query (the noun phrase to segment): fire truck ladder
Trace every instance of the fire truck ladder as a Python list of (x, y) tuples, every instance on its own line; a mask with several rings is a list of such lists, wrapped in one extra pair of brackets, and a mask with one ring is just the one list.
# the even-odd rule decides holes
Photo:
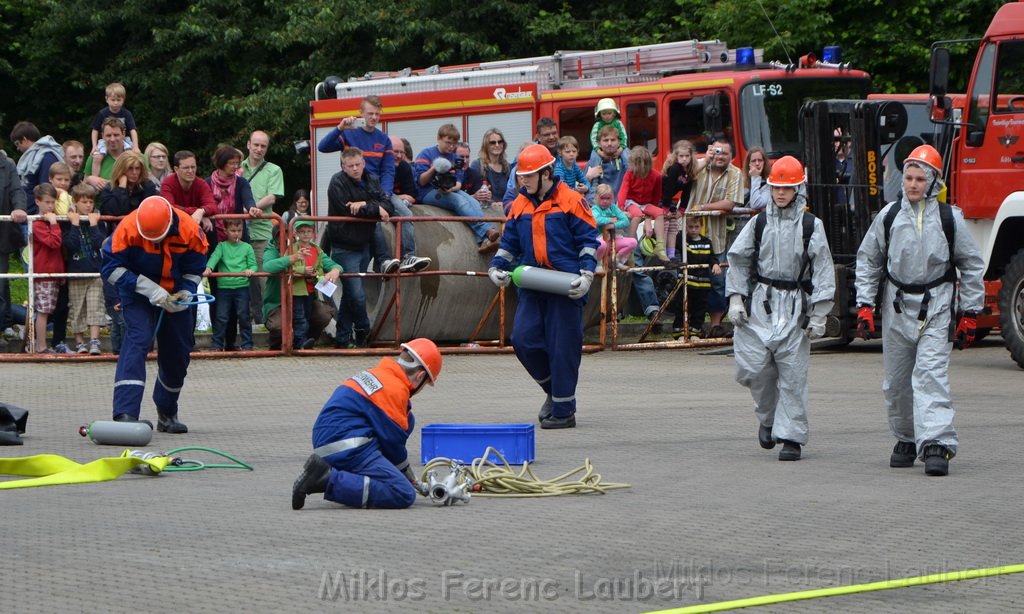
[[(666, 43), (593, 51), (560, 51), (553, 55), (452, 66), (434, 66), (419, 70), (406, 69), (398, 72), (370, 72), (357, 81), (433, 75), (461, 74), (472, 81), (470, 73), (493, 70), (539, 68), (537, 83), (541, 90), (587, 87), (656, 80), (668, 74), (706, 70), (735, 63), (736, 53), (719, 40), (703, 41), (690, 40)], [(762, 62), (763, 50), (757, 48), (754, 61)]]

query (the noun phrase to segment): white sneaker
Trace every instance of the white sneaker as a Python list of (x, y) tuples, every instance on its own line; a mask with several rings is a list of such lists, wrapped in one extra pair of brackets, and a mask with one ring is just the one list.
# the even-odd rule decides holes
[(381, 272), (387, 274), (393, 273), (399, 270), (400, 264), (400, 260), (393, 258), (384, 261), (381, 268)]
[(599, 275), (604, 273), (605, 271), (603, 264), (599, 261), (596, 266), (594, 271), (595, 275)]
[(401, 262), (399, 268), (400, 272), (417, 272), (428, 268), (432, 262), (430, 258), (420, 257), (413, 255), (408, 255)]
[(101, 344), (100, 340), (94, 338), (89, 341), (89, 354), (94, 355), (99, 355), (102, 353)]
[(77, 344), (76, 351), (77, 354), (86, 354), (90, 351), (89, 350), (85, 343), (83, 342)]

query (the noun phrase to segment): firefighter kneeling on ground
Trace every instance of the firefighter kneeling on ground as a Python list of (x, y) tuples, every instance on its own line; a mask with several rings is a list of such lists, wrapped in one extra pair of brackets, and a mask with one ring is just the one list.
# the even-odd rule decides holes
[[(931, 145), (921, 145), (904, 161), (902, 198), (883, 207), (872, 223), (858, 250), (856, 269), (856, 294), (859, 304), (858, 333), (867, 339), (875, 332), (874, 309), (881, 307), (884, 372), (883, 391), (891, 430), (897, 441), (890, 458), (890, 467), (912, 467), (916, 458), (924, 460), (926, 475), (941, 476), (948, 474), (948, 461), (957, 453), (958, 437), (952, 423), (954, 416), (948, 376), (949, 358), (954, 339), (962, 350), (975, 340), (978, 312), (984, 307), (984, 262), (959, 210), (936, 200), (943, 187), (941, 179), (942, 159)], [(959, 324), (955, 318), (957, 272), (959, 270)], [(880, 306), (874, 303), (881, 283), (885, 284)]]
[(434, 342), (419, 337), (401, 345), (402, 350), (397, 360), (385, 356), (376, 367), (361, 372), (340, 385), (322, 409), (314, 425), (312, 435), (313, 454), (307, 458), (302, 472), (293, 484), (292, 508), (296, 510), (303, 508), (307, 494), (323, 493), (326, 500), (357, 508), (407, 508), (413, 505), (417, 492), (415, 476), (410, 466), (406, 443), (414, 428), (414, 420), (410, 400), (427, 383), (434, 385), (442, 367), (442, 357)]
[(492, 259), (488, 273), (491, 281), (500, 287), (510, 284), (510, 271), (518, 264), (547, 268), (579, 275), (571, 284), (568, 296), (520, 288), (511, 342), (520, 362), (547, 395), (538, 417), (542, 429), (575, 428), (576, 401), (575, 396), (582, 353), (583, 330), (582, 315), (594, 274), (598, 236), (596, 222), (584, 197), (553, 174), (554, 157), (544, 145), (533, 144), (519, 154), (516, 173), (523, 185), (517, 197), (512, 203), (499, 249)]
[(727, 292), (730, 304), (728, 316), (734, 327), (734, 351), (737, 369), (736, 381), (750, 389), (759, 423), (758, 438), (762, 448), (771, 449), (779, 442), (784, 443), (778, 457), (780, 461), (797, 461), (808, 438), (808, 367), (811, 340), (824, 336), (826, 317), (834, 305), (835, 273), (822, 222), (804, 209), (805, 199), (800, 188), (807, 180), (801, 162), (791, 156), (784, 156), (773, 165), (767, 181), (771, 189), (771, 199), (765, 210), (747, 223), (728, 252)]
[(101, 273), (104, 279), (117, 289), (126, 326), (116, 369), (113, 396), (113, 418), (117, 421), (138, 421), (146, 378), (146, 358), (155, 338), (157, 345), (158, 374), (152, 397), (158, 413), (158, 431), (175, 434), (186, 433), (188, 428), (178, 420), (178, 401), (190, 361), (190, 354), (194, 345), (194, 318), (188, 303), (200, 284), (207, 260), (208, 245), (204, 234), (193, 218), (158, 195), (144, 198), (138, 208), (123, 218), (109, 240), (104, 243)]

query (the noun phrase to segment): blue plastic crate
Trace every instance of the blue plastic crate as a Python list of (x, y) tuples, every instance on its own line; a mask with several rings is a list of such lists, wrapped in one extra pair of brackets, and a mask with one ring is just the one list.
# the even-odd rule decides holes
[[(501, 453), (509, 464), (521, 464), (535, 461), (535, 440), (533, 424), (430, 424), (421, 429), (421, 453), (423, 465), (438, 456), (458, 460), (464, 464), (470, 464), (473, 460), (482, 457), (488, 447), (492, 447)], [(488, 460), (499, 463), (498, 458), (492, 454)]]

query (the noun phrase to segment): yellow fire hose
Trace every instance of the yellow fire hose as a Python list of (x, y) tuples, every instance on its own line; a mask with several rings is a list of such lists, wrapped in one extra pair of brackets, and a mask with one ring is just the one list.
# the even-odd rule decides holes
[(968, 580), (991, 576), (1024, 573), (1024, 564), (977, 569), (948, 572), (845, 586), (841, 586), (733, 600), (658, 611), (650, 614), (691, 614), (715, 612), (825, 597), (910, 587), (946, 582)]
[(0, 483), (0, 489), (11, 489), (63, 484), (93, 483), (112, 480), (141, 465), (147, 466), (153, 474), (157, 474), (164, 470), (171, 460), (168, 456), (159, 456), (152, 458), (145, 458), (130, 456), (132, 450), (125, 450), (120, 457), (102, 458), (88, 463), (82, 464), (58, 455), (44, 454), (19, 458), (0, 458), (0, 474), (23, 476), (30, 476), (30, 479), (14, 480)]
[[(630, 488), (630, 484), (602, 482), (601, 475), (596, 473), (589, 459), (585, 459), (583, 465), (575, 469), (548, 480), (539, 479), (528, 463), (523, 463), (522, 469), (516, 472), (499, 452), (489, 446), (481, 458), (474, 459), (468, 469), (474, 485), (471, 491), (473, 496), (528, 497), (542, 497), (572, 494), (603, 494), (614, 489)], [(450, 467), (451, 459), (439, 457), (429, 461), (424, 468), (420, 479), (425, 482), (427, 473), (433, 469)], [(501, 465), (490, 461), (492, 455), (500, 459)]]
[[(112, 480), (130, 471), (139, 469), (143, 474), (156, 475), (162, 472), (193, 471), (211, 468), (233, 468), (253, 470), (252, 466), (224, 452), (201, 446), (190, 446), (170, 450), (162, 455), (127, 449), (119, 457), (103, 458), (83, 464), (58, 455), (48, 454), (16, 458), (0, 458), (0, 475), (30, 476), (29, 479), (0, 482), (0, 490), (66, 484), (94, 483)], [(191, 450), (210, 452), (228, 459), (235, 463), (206, 463), (198, 460), (178, 458), (174, 454)]]

